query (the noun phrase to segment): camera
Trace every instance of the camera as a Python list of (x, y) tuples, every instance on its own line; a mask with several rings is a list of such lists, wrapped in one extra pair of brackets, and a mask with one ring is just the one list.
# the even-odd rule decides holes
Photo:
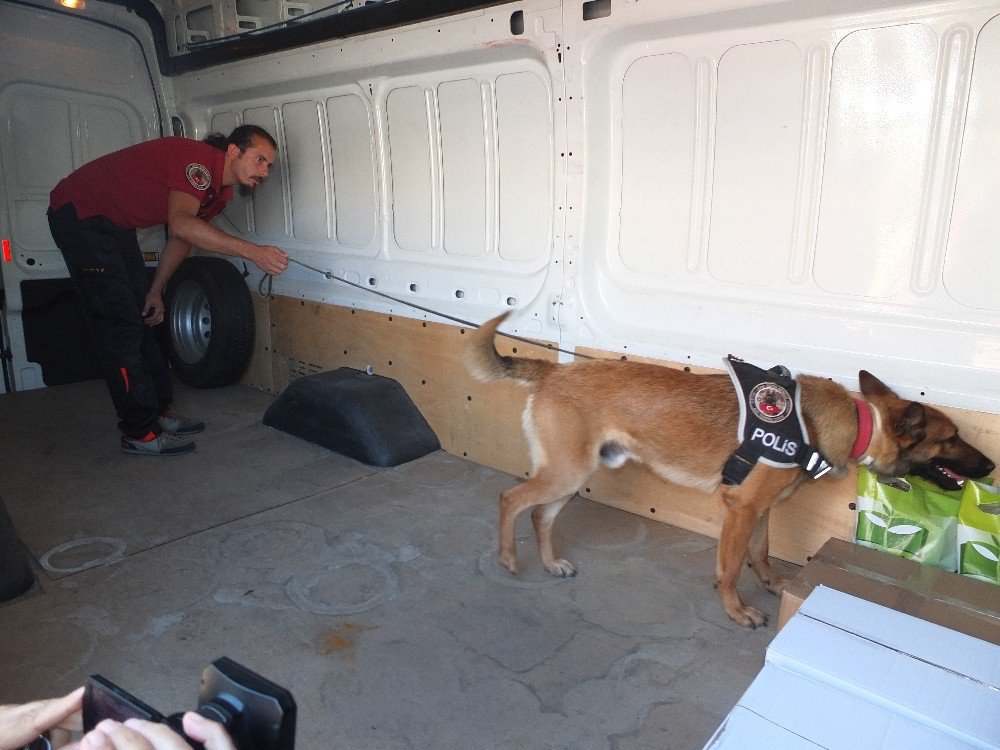
[[(196, 712), (223, 725), (238, 750), (293, 750), (296, 718), (296, 706), (290, 692), (226, 657), (222, 657), (213, 662), (202, 674)], [(132, 718), (167, 724), (194, 748), (200, 750), (203, 746), (184, 735), (181, 724), (183, 712), (166, 716), (99, 675), (92, 675), (86, 684), (83, 702), (83, 730), (88, 731), (105, 718), (120, 721)]]

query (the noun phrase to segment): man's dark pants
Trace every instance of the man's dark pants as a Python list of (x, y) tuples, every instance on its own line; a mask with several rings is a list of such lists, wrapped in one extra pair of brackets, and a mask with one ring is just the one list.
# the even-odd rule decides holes
[(172, 399), (172, 388), (167, 364), (149, 326), (142, 320), (142, 311), (150, 282), (134, 230), (120, 228), (103, 216), (79, 220), (71, 202), (55, 211), (49, 209), (48, 218), (52, 235), (66, 262), (99, 356), (100, 366), (120, 421), (119, 428), (125, 436), (144, 437), (150, 432), (161, 433), (158, 418)]

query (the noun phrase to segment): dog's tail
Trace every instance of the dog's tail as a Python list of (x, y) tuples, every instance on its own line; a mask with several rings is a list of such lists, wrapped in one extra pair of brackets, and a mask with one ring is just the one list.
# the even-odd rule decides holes
[(511, 313), (507, 312), (486, 322), (473, 334), (464, 352), (466, 366), (474, 377), (483, 382), (487, 382), (504, 379), (513, 379), (524, 385), (528, 385), (540, 379), (555, 367), (555, 363), (529, 358), (517, 358), (500, 355), (495, 346), (494, 341), (497, 329)]

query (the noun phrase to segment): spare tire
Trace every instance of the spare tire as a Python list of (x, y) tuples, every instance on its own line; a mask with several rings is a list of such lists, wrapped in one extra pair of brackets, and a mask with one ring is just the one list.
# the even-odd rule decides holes
[(167, 346), (170, 363), (180, 380), (191, 387), (204, 388), (227, 386), (237, 381), (246, 369), (253, 354), (255, 327), (253, 305), (250, 293), (240, 272), (230, 263), (222, 258), (197, 256), (186, 259), (172, 276), (165, 290), (166, 319), (168, 324)]

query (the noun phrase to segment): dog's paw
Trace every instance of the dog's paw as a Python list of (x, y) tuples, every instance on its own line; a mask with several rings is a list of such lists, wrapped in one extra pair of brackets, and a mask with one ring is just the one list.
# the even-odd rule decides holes
[(544, 565), (545, 569), (551, 574), (560, 577), (572, 577), (576, 575), (576, 571), (570, 562), (564, 559), (558, 559), (550, 563)]
[(500, 553), (498, 556), (498, 560), (501, 566), (511, 574), (516, 575), (518, 572), (516, 557), (517, 556)]
[(758, 626), (765, 626), (768, 620), (767, 615), (752, 607), (744, 605), (734, 611), (726, 611), (735, 622), (743, 627), (748, 627), (755, 630)]
[(771, 593), (780, 596), (788, 586), (788, 580), (777, 574), (773, 568), (768, 564), (748, 562), (748, 566), (755, 574), (767, 590)]
[(788, 580), (779, 576), (773, 576), (770, 580), (765, 582), (765, 588), (771, 593), (780, 596), (785, 590), (789, 584)]

